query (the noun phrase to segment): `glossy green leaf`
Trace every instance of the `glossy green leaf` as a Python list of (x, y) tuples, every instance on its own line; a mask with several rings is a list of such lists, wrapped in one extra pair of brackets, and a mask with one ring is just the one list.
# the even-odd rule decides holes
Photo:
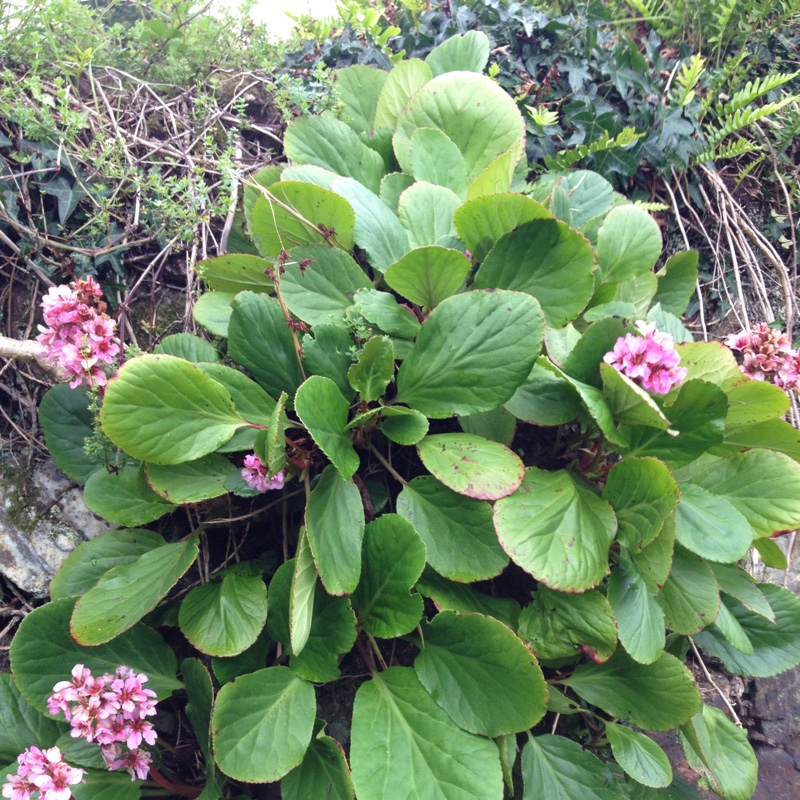
[(267, 610), (267, 596), (265, 584), (260, 576), (242, 576), (229, 572), (219, 581), (213, 581), (193, 588), (183, 599), (178, 618), (180, 629), (192, 645), (202, 652), (214, 656), (232, 656), (241, 653), (255, 642), (266, 620)]
[(47, 713), (47, 702), (57, 682), (68, 679), (75, 664), (82, 663), (96, 675), (114, 671), (122, 664), (149, 675), (148, 687), (156, 692), (161, 701), (182, 685), (176, 680), (177, 662), (173, 651), (155, 631), (141, 624), (137, 625), (105, 644), (89, 647), (79, 645), (70, 634), (69, 625), (75, 603), (74, 599), (69, 598), (52, 602), (39, 607), (25, 617), (15, 635), (10, 650), (11, 666), (18, 688), (27, 701), (42, 713)]
[(142, 467), (128, 466), (116, 472), (108, 472), (104, 469), (93, 473), (87, 481), (84, 492), (84, 501), (90, 510), (116, 524), (127, 526), (137, 526), (153, 521), (174, 510), (176, 506), (166, 501), (152, 490), (148, 484)]
[(345, 117), (350, 127), (357, 133), (365, 132), (369, 133), (375, 126), (375, 116), (379, 95), (389, 75), (383, 70), (359, 64), (355, 65), (336, 70), (336, 84), (340, 100), (343, 104)]
[(479, 73), (483, 72), (488, 62), (490, 42), (488, 36), (481, 31), (471, 30), (466, 33), (452, 36), (446, 39), (431, 51), (426, 58), (425, 62), (430, 68), (434, 77), (449, 72), (458, 70)]
[(652, 216), (641, 208), (631, 204), (624, 204), (612, 209), (606, 217), (599, 231), (597, 245), (597, 257), (604, 283), (617, 283), (631, 279), (651, 270), (661, 254), (662, 244), (660, 229)]
[(540, 308), (534, 299), (523, 293), (500, 291), (475, 291), (447, 298), (433, 311), (421, 328), (414, 348), (404, 361), (397, 375), (398, 400), (433, 418), (444, 418), (454, 414), (469, 414), (490, 410), (508, 401), (529, 374), (541, 346), (543, 323)]
[(341, 322), (347, 309), (352, 305), (355, 292), (362, 288), (371, 288), (372, 284), (353, 258), (342, 250), (322, 244), (310, 244), (292, 249), (281, 278), (281, 296), (291, 312), (305, 322), (314, 325), (329, 322)]
[(199, 366), (204, 372), (226, 388), (234, 402), (234, 406), (238, 413), (248, 421), (268, 426), (276, 401), (259, 385), (238, 370), (219, 364), (203, 364)]
[(387, 337), (379, 336), (371, 339), (366, 343), (356, 362), (348, 371), (348, 379), (351, 385), (358, 393), (362, 402), (369, 402), (377, 400), (383, 395), (394, 374), (394, 353), (391, 342)]
[(297, 391), (295, 400), (296, 412), (319, 447), (331, 461), (345, 480), (349, 480), (357, 470), (360, 462), (359, 456), (354, 449), (346, 428), (349, 404), (331, 379), (319, 376), (311, 376)]
[(761, 381), (752, 380), (733, 387), (726, 392), (729, 406), (726, 422), (726, 439), (732, 429), (749, 426), (775, 419), (787, 413), (790, 401), (785, 392), (775, 385)]
[(570, 677), (562, 681), (586, 701), (623, 720), (629, 720), (642, 729), (657, 731), (669, 730), (687, 722), (700, 708), (701, 698), (690, 672), (677, 658), (663, 652), (657, 661), (648, 665), (637, 664), (623, 649), (618, 649), (613, 657), (603, 664), (587, 663), (578, 666)]
[(317, 573), (305, 530), (301, 528), (298, 543), (290, 592), (289, 618), (290, 645), (294, 654), (300, 655), (308, 641), (313, 621), (315, 595), (317, 590)]
[(446, 243), (456, 234), (453, 222), (453, 214), (461, 204), (461, 199), (450, 189), (421, 181), (417, 181), (400, 195), (398, 206), (398, 216), (403, 227), (407, 233), (410, 246), (416, 248)]
[(423, 307), (433, 308), (446, 299), (456, 293), (463, 283), (471, 268), (470, 262), (461, 252), (438, 246), (427, 246), (412, 250), (386, 270), (385, 279), (389, 286), (408, 300)]
[[(600, 373), (600, 366), (606, 353), (612, 350), (618, 338), (624, 336), (630, 329), (623, 320), (614, 318), (605, 318), (590, 325), (587, 329), (577, 340), (561, 363), (565, 372), (571, 377), (583, 383), (591, 385), (599, 389), (603, 387)], [(556, 356), (551, 353), (551, 357), (555, 360)], [(548, 351), (551, 344), (548, 340)]]
[(390, 785), (392, 795), (410, 800), (502, 800), (503, 780), (497, 748), (491, 740), (468, 733), (457, 726), (424, 689), (412, 668), (393, 667), (375, 675), (359, 687), (354, 704), (351, 743), (352, 778), (359, 800), (386, 800), (386, 787)]
[(509, 192), (514, 181), (517, 166), (521, 161), (523, 148), (521, 142), (517, 142), (507, 151), (499, 156), (486, 167), (470, 184), (467, 191), (467, 199), (471, 200), (483, 196)]
[(699, 257), (698, 251), (693, 250), (677, 252), (669, 258), (662, 269), (657, 273), (658, 283), (658, 289), (652, 302), (660, 304), (664, 311), (680, 316), (685, 313), (688, 304), (696, 289), (698, 273), (697, 268)]
[(485, 258), (475, 277), (475, 285), (479, 288), (498, 288), (525, 292), (533, 296), (540, 302), (548, 325), (559, 327), (573, 320), (584, 308), (593, 294), (594, 286), (595, 256), (587, 240), (562, 222), (550, 219), (534, 219), (520, 225), (510, 232), (502, 236)]
[(396, 214), (384, 203), (376, 193), (352, 178), (341, 178), (334, 182), (333, 189), (350, 203), (355, 213), (355, 224), (354, 233), (355, 243), (366, 251), (372, 267), (381, 272), (385, 271), (390, 265), (400, 259), (410, 248), (407, 234)]
[(114, 567), (132, 563), (145, 553), (165, 544), (163, 537), (152, 531), (137, 529), (109, 531), (81, 544), (71, 552), (62, 566), (56, 574), (50, 584), (50, 596), (52, 600), (83, 595), (96, 584), (105, 573)]
[[(145, 355), (127, 361), (120, 369), (116, 377), (108, 383), (100, 416), (103, 431), (116, 445), (135, 458), (158, 464), (175, 464), (199, 458), (213, 451), (228, 440), (243, 422), (226, 390), (197, 367), (181, 359), (165, 355)], [(267, 300), (265, 296), (251, 295)]]
[(684, 547), (707, 560), (726, 563), (737, 562), (747, 554), (752, 543), (753, 531), (745, 517), (729, 502), (723, 497), (713, 494), (696, 484), (681, 484), (681, 496), (676, 515), (676, 540)]
[(156, 354), (171, 355), (195, 363), (209, 362), (214, 363), (219, 362), (220, 358), (218, 351), (211, 343), (197, 336), (186, 333), (179, 333), (165, 337), (152, 351)]
[[(283, 390), (292, 395), (303, 380), (303, 374), (298, 357), (295, 340), (278, 301), (265, 295), (246, 292), (238, 294), (234, 301), (232, 314), (229, 326), (228, 351), (232, 358), (251, 372), (258, 383), (273, 397), (278, 397)], [(269, 342), (269, 347), (264, 346), (263, 342)]]
[(352, 481), (344, 481), (335, 467), (329, 465), (323, 472), (317, 485), (311, 493), (306, 507), (305, 520), (308, 539), (318, 572), (327, 592), (336, 595), (352, 593), (358, 583), (361, 570), (361, 552), (365, 524), (364, 507), (360, 492)]
[(419, 577), (425, 564), (426, 556), (425, 546), (410, 523), (397, 514), (384, 514), (366, 526), (363, 548), (361, 580), (351, 598), (359, 619), (369, 633), (382, 638), (392, 638), (411, 632), (422, 617), (423, 605), (422, 596), (408, 593)]
[(697, 635), (695, 641), (697, 645), (719, 657), (731, 673), (759, 677), (768, 677), (782, 673), (800, 664), (800, 599), (792, 591), (769, 584), (757, 584), (759, 588), (768, 601), (775, 616), (774, 623), (726, 597), (723, 601), (741, 626), (753, 646), (753, 653), (749, 655), (741, 652), (728, 643), (713, 625)]
[(271, 293), (274, 287), (272, 279), (268, 276), (267, 271), (272, 271), (272, 263), (261, 257), (239, 253), (233, 253), (201, 261), (196, 264), (195, 268), (202, 281), (214, 290), (223, 293), (236, 294), (241, 291), (247, 291)]
[(284, 169), (282, 173), (282, 178), (287, 181), (298, 181), (312, 183), (325, 189), (331, 190), (334, 181), (340, 177), (336, 172), (314, 165), (294, 165)]
[(293, 121), (286, 131), (284, 138), (284, 147), (287, 157), (295, 164), (311, 164), (333, 171), (339, 175), (355, 179), (373, 192), (378, 193), (384, 170), (383, 161), (377, 153), (362, 143), (354, 131), (345, 123), (328, 115), (302, 117)]
[(227, 339), (229, 322), (232, 311), (232, 302), (236, 294), (210, 291), (206, 292), (197, 299), (192, 310), (195, 321), (214, 335)]
[(706, 562), (679, 546), (675, 547), (672, 568), (669, 576), (657, 598), (664, 612), (667, 627), (678, 634), (689, 635), (696, 633), (714, 621), (718, 612), (720, 602), (718, 589), (712, 571)]
[[(646, 319), (649, 322), (655, 323), (657, 330), (662, 331), (671, 335), (676, 343), (683, 343), (694, 341), (694, 336), (690, 330), (682, 323), (680, 317), (670, 313), (664, 310), (660, 303), (656, 302), (647, 312)], [(636, 308), (633, 313), (636, 314)]]
[[(265, 626), (254, 644), (237, 656), (211, 659), (211, 667), (215, 677), (220, 684), (229, 683), (239, 676), (253, 672), (265, 667), (268, 655), (270, 640)], [(287, 614), (287, 641), (288, 639), (288, 612)], [(291, 583), (291, 573), (287, 582)]]
[(754, 425), (743, 427), (736, 427), (726, 430), (723, 446), (726, 454), (732, 450), (736, 451), (752, 448), (764, 448), (786, 454), (796, 462), (800, 462), (800, 431), (789, 423), (781, 419), (771, 419)]
[[(381, 185), (380, 198), (389, 209), (396, 215), (398, 210), (400, 195), (415, 182), (413, 176), (398, 172), (387, 174), (383, 179)], [(408, 62), (400, 62), (403, 64)]]
[(614, 611), (620, 643), (634, 660), (643, 664), (649, 664), (655, 662), (663, 651), (665, 644), (665, 627), (664, 612), (656, 599), (656, 595), (650, 591), (635, 567), (624, 555), (620, 554), (618, 564), (614, 567), (608, 580), (608, 600)]
[(146, 465), (146, 472), (148, 483), (155, 492), (169, 502), (177, 505), (200, 502), (207, 499), (217, 497), (226, 493), (225, 483), (234, 468), (230, 461), (218, 454), (210, 454), (200, 459), (175, 465), (160, 465), (154, 464)]
[(495, 525), (501, 545), (516, 563), (549, 587), (565, 591), (583, 591), (597, 585), (608, 572), (608, 550), (616, 532), (617, 522), (611, 506), (592, 492), (590, 488), (564, 471), (549, 472), (530, 466), (520, 487), (514, 494), (500, 500), (495, 504)]
[(547, 692), (543, 676), (534, 656), (513, 632), (499, 621), (479, 614), (459, 615), (444, 610), (422, 628), (421, 651), (413, 663), (419, 680), (434, 699), (460, 727), (468, 731), (493, 737), (529, 729), (545, 715)]
[(501, 444), (507, 447), (511, 447), (516, 431), (517, 421), (513, 414), (503, 407), (499, 407), (490, 411), (459, 417), (459, 425), (465, 433), (476, 435)]
[(668, 756), (659, 745), (646, 735), (619, 724), (606, 722), (606, 733), (615, 759), (630, 777), (639, 783), (654, 788), (665, 788), (671, 783), (673, 775)]
[(720, 590), (739, 601), (743, 606), (751, 611), (764, 617), (771, 622), (775, 622), (775, 615), (755, 580), (748, 572), (736, 565), (712, 564), (710, 565), (714, 573)]
[(560, 188), (565, 195), (573, 227), (584, 228), (590, 220), (595, 220), (608, 212), (615, 200), (613, 188), (609, 181), (594, 172), (587, 170), (571, 170), (563, 174), (547, 173), (534, 184), (533, 196), (541, 202), (546, 202), (556, 188)]
[(679, 495), (678, 486), (667, 467), (655, 458), (625, 458), (612, 467), (602, 494), (603, 499), (610, 503), (616, 514), (619, 527), (617, 539), (624, 546), (638, 553), (654, 540), (662, 528), (666, 518), (677, 506)]
[(44, 750), (54, 745), (60, 734), (59, 726), (53, 721), (43, 716), (20, 694), (13, 677), (9, 674), (0, 674), (0, 763), (12, 762), (27, 748), (34, 745)]
[(436, 128), (419, 128), (413, 133), (411, 141), (411, 162), (412, 174), (417, 181), (448, 188), (458, 196), (464, 198), (467, 188), (466, 169), (463, 158), (458, 148), (446, 134)]
[(106, 643), (128, 629), (150, 612), (184, 574), (194, 562), (198, 553), (198, 544), (196, 536), (181, 542), (167, 544), (144, 553), (136, 561), (113, 568), (103, 575), (96, 585), (77, 601), (69, 629), (78, 643), (85, 645), (96, 645)]
[(378, 326), (382, 332), (404, 339), (414, 339), (420, 331), (420, 323), (411, 309), (400, 304), (390, 293), (369, 289), (358, 291), (356, 298), (356, 304), (359, 311), (366, 320)]
[(455, 492), (480, 500), (495, 500), (514, 493), (522, 482), (525, 472), (524, 465), (518, 455), (503, 445), (472, 434), (453, 433), (427, 436), (418, 444), (418, 453), (425, 467), (440, 481)]
[(756, 538), (753, 543), (753, 546), (763, 562), (767, 567), (784, 570), (788, 568), (788, 562), (785, 554), (777, 542), (772, 539), (765, 538), (761, 539)]
[(207, 764), (213, 765), (213, 759), (211, 739), (211, 716), (214, 697), (214, 689), (209, 671), (198, 658), (187, 658), (181, 662), (181, 670), (188, 699), (185, 711), (191, 725), (204, 758)]
[(542, 426), (559, 425), (573, 420), (581, 413), (582, 407), (580, 396), (575, 388), (570, 382), (536, 362), (527, 378), (504, 407), (516, 417), (521, 420)]
[[(741, 372), (732, 351), (720, 342), (693, 342), (676, 345), (676, 349), (680, 356), (680, 365), (688, 369), (686, 381), (701, 379), (715, 384), (726, 392), (735, 386), (744, 383), (747, 379)], [(673, 388), (673, 394), (678, 393)]]
[(500, 546), (493, 525), (491, 507), (488, 503), (455, 493), (431, 476), (419, 476), (405, 485), (397, 500), (397, 513), (410, 521), (426, 546), (428, 563), (439, 573), (450, 579), (463, 582), (484, 580), (499, 574), (508, 565), (508, 557)]
[(578, 743), (561, 736), (544, 734), (537, 736), (528, 735), (528, 740), (522, 750), (522, 773), (524, 784), (523, 800), (538, 800), (543, 797), (549, 800), (618, 800), (620, 795), (613, 786), (610, 772), (597, 756), (582, 749)]
[(253, 783), (271, 782), (280, 779), (300, 763), (311, 739), (316, 709), (313, 685), (299, 678), (287, 667), (278, 666), (245, 675), (222, 687), (216, 699), (212, 719), (213, 743), (216, 762), (225, 774), (237, 780)]
[(262, 189), (266, 189), (280, 180), (284, 166), (272, 165), (262, 168), (253, 174), (244, 182), (243, 203), (245, 220), (248, 233), (252, 235), (252, 213), (255, 203), (258, 198), (263, 196)]
[(747, 655), (751, 655), (755, 652), (753, 646), (741, 625), (725, 604), (721, 602), (718, 614), (714, 623), (715, 632), (719, 632), (731, 646)]
[(669, 428), (669, 421), (656, 403), (649, 394), (630, 379), (609, 364), (603, 363), (599, 366), (603, 385), (603, 393), (616, 422), (648, 426), (662, 430)]
[(126, 772), (114, 773), (103, 770), (89, 769), (85, 778), (85, 782), (69, 787), (74, 800), (139, 800), (141, 796), (141, 785), (136, 782), (132, 782)]
[(655, 539), (639, 553), (634, 551), (629, 554), (637, 571), (641, 576), (647, 587), (653, 594), (660, 591), (667, 579), (672, 565), (675, 536), (675, 515), (671, 514), (667, 518), (661, 530)]
[(325, 798), (325, 800), (352, 800), (355, 796), (350, 773), (342, 746), (334, 739), (328, 736), (318, 735), (311, 742), (300, 764), (281, 780), (281, 795), (284, 800), (306, 800), (310, 798)]
[(303, 362), (306, 373), (331, 379), (345, 398), (351, 400), (354, 396), (354, 391), (347, 378), (347, 372), (352, 364), (354, 343), (349, 331), (338, 324), (316, 324), (313, 329), (313, 336), (307, 335), (302, 339)]
[(428, 433), (429, 425), (427, 418), (418, 411), (400, 406), (393, 406), (381, 409), (381, 413), (385, 417), (381, 429), (382, 433), (393, 442), (408, 446), (417, 444)]
[(90, 409), (90, 398), (87, 392), (80, 389), (71, 389), (67, 383), (59, 383), (49, 389), (42, 399), (39, 407), (38, 418), (43, 431), (48, 452), (58, 468), (70, 478), (84, 484), (92, 474), (105, 465), (99, 454), (88, 454), (84, 448), (85, 440), (93, 435), (94, 416)]

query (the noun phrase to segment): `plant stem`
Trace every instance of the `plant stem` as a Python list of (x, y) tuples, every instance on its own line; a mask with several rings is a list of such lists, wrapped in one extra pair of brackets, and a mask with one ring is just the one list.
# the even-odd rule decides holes
[(367, 632), (367, 636), (373, 650), (374, 651), (383, 670), (388, 669), (388, 665), (387, 665), (377, 644), (374, 638), (371, 634)]
[(391, 465), (370, 441), (369, 446), (370, 451), (374, 454), (381, 463), (394, 478), (403, 485), (407, 485), (407, 482)]
[(198, 788), (175, 784), (171, 782), (158, 772), (155, 768), (151, 766), (149, 774), (153, 781), (159, 785), (182, 797), (185, 797), (193, 800), (199, 796), (202, 790)]

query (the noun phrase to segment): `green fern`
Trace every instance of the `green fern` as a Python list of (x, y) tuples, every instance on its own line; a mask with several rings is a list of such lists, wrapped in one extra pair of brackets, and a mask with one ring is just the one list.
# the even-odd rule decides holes
[(671, 206), (662, 203), (636, 200), (633, 204), (650, 213), (657, 213), (670, 210)]
[(763, 153), (756, 158), (742, 169), (740, 171), (736, 179), (736, 188), (740, 185), (745, 178), (749, 176), (756, 167), (764, 161), (766, 154)]
[(775, 102), (768, 103), (763, 106), (754, 108), (741, 108), (731, 115), (725, 116), (717, 122), (706, 126), (705, 131), (709, 147), (713, 147), (726, 137), (743, 129), (764, 118), (774, 114), (789, 104), (800, 100), (800, 96), (789, 96)]
[(644, 133), (639, 133), (632, 127), (627, 127), (614, 137), (610, 137), (607, 131), (597, 140), (587, 145), (586, 144), (558, 153), (556, 157), (545, 156), (545, 163), (548, 169), (555, 169), (562, 170), (570, 167), (587, 156), (597, 153), (627, 147), (643, 137)]
[(675, 81), (678, 87), (671, 93), (671, 99), (676, 105), (685, 106), (689, 104), (695, 97), (695, 90), (701, 77), (705, 71), (705, 59), (698, 55), (693, 55), (689, 61), (681, 69), (676, 76)]
[(757, 99), (795, 79), (800, 75), (800, 70), (792, 73), (775, 73), (764, 76), (753, 81), (748, 81), (744, 88), (736, 91), (729, 101), (723, 104), (717, 104), (715, 111), (720, 116), (728, 116), (747, 106)]
[(736, 158), (747, 153), (760, 152), (762, 148), (758, 145), (746, 139), (738, 139), (733, 142), (729, 143), (722, 147), (710, 146), (693, 158), (690, 165), (695, 166), (700, 164)]

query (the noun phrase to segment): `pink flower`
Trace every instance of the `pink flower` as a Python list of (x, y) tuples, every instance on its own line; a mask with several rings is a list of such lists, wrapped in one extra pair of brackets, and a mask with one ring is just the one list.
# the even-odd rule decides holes
[(267, 477), (269, 473), (268, 469), (255, 454), (245, 456), (244, 463), (244, 467), (241, 471), (242, 477), (250, 488), (262, 493), (271, 490), (278, 490), (283, 488), (284, 484), (284, 474), (282, 471), (277, 473), (271, 478)]
[(7, 775), (8, 781), (2, 788), (3, 797), (13, 800), (30, 800), (32, 792), (40, 792), (39, 800), (69, 800), (72, 793), (69, 787), (84, 780), (85, 770), (72, 767), (65, 762), (59, 748), (55, 747), (43, 751), (36, 747), (29, 747), (18, 758), (19, 765), (16, 775)]
[(114, 744), (102, 748), (102, 754), (107, 767), (111, 771), (123, 768), (128, 770), (132, 780), (138, 778), (143, 780), (147, 777), (152, 759), (151, 753), (136, 747), (125, 754), (119, 745)]
[(674, 386), (682, 383), (686, 376), (688, 369), (679, 366), (680, 356), (675, 349), (673, 337), (665, 332), (657, 331), (654, 324), (637, 321), (636, 327), (640, 335), (627, 334), (623, 337), (618, 338), (612, 351), (605, 354), (604, 361), (646, 390), (659, 394), (667, 394)]
[(792, 348), (787, 335), (770, 327), (765, 323), (760, 323), (750, 330), (728, 336), (724, 342), (729, 348), (739, 351), (743, 354), (740, 370), (752, 379), (773, 383), (785, 391), (793, 390), (800, 391), (800, 353)]

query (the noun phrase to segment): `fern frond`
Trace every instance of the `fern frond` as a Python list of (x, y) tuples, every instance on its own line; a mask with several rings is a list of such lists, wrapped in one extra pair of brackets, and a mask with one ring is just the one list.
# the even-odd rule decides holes
[(714, 7), (712, 12), (716, 29), (708, 37), (708, 41), (712, 44), (716, 44), (718, 53), (723, 48), (726, 42), (725, 35), (737, 8), (739, 4), (739, 0), (722, 0)]
[(534, 122), (543, 127), (553, 126), (558, 124), (558, 113), (541, 107), (527, 106), (526, 109), (527, 112)]
[(792, 73), (775, 73), (764, 76), (753, 81), (748, 81), (744, 88), (737, 91), (727, 103), (717, 104), (715, 111), (720, 116), (728, 116), (750, 104), (760, 97), (788, 83), (800, 75), (800, 70)]
[(600, 152), (627, 147), (643, 137), (645, 133), (637, 133), (634, 127), (627, 127), (614, 137), (610, 137), (607, 131), (597, 140), (587, 145), (584, 144), (557, 154), (555, 158), (545, 155), (545, 162), (548, 169), (557, 169), (562, 170), (570, 167), (587, 156)]
[(748, 177), (757, 166), (764, 161), (766, 154), (763, 153), (747, 165), (740, 171), (736, 179), (736, 186), (737, 188), (746, 177)]
[(760, 152), (762, 148), (758, 145), (746, 139), (737, 139), (737, 140), (722, 147), (710, 146), (693, 158), (690, 165), (693, 167), (704, 163), (715, 162), (738, 157), (747, 153)]
[(789, 96), (775, 102), (769, 103), (757, 108), (741, 108), (731, 115), (724, 117), (715, 124), (710, 124), (705, 127), (705, 131), (709, 146), (712, 147), (722, 141), (725, 137), (741, 130), (758, 121), (775, 113), (790, 103), (800, 100), (800, 96)]
[(650, 213), (654, 213), (667, 211), (671, 209), (671, 206), (662, 203), (656, 202), (641, 201), (637, 200), (633, 204)]
[(788, 107), (788, 113), (782, 115), (776, 122), (777, 131), (776, 142), (778, 149), (782, 149), (793, 142), (796, 137), (800, 136), (800, 104), (794, 104)]
[(680, 70), (675, 79), (677, 87), (672, 94), (672, 99), (674, 103), (680, 106), (688, 105), (695, 97), (695, 89), (705, 70), (705, 59), (695, 53), (691, 58)]

